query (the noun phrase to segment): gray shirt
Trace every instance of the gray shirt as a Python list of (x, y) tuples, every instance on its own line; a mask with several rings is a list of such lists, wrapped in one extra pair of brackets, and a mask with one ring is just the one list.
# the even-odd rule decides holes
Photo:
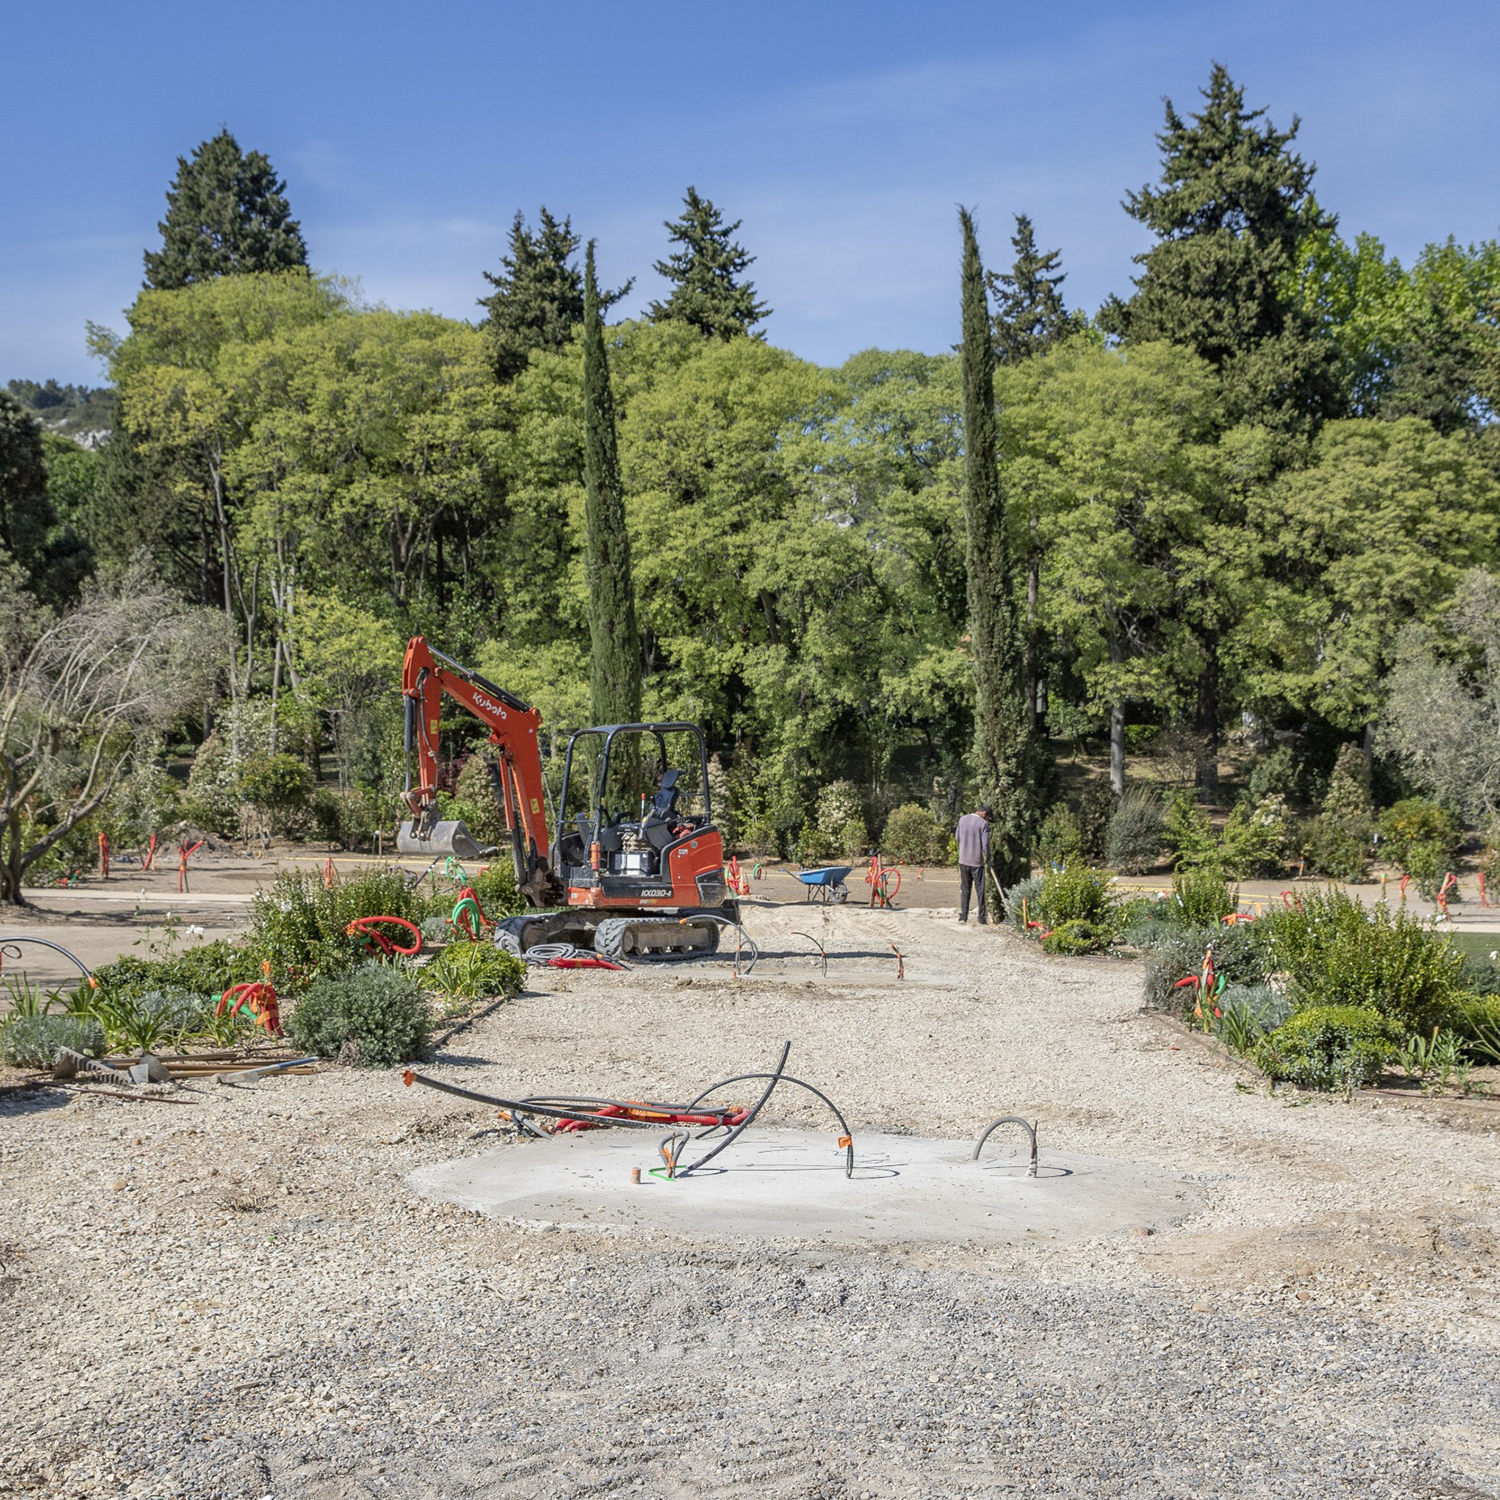
[(988, 821), (978, 813), (970, 813), (960, 818), (956, 830), (959, 864), (978, 866), (988, 863), (990, 843), (990, 826)]

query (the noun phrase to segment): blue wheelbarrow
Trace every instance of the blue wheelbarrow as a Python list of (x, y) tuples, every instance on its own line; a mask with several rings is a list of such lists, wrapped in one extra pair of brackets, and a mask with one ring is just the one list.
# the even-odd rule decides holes
[(825, 904), (832, 903), (842, 904), (848, 899), (848, 891), (844, 880), (853, 867), (825, 867), (794, 872), (807, 889), (806, 900), (819, 899)]

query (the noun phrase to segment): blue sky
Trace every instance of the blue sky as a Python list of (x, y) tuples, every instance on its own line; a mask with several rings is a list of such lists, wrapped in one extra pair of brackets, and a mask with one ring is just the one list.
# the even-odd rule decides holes
[(1465, 242), (1499, 235), (1500, 7), (1490, 3), (1167, 3), (894, 3), (622, 4), (260, 3), (252, 7), (84, 1), (11, 8), (1, 62), (0, 378), (100, 379), (83, 339), (88, 319), (122, 329), (178, 158), (227, 123), (245, 149), (264, 150), (284, 177), (315, 267), (358, 279), (369, 300), (472, 318), (515, 211), (544, 203), (600, 242), (601, 276), (613, 284), (635, 274), (634, 313), (664, 289), (651, 269), (689, 182), (738, 219), (774, 343), (826, 364), (873, 345), (939, 350), (957, 339), (958, 202), (976, 206), (987, 263), (1007, 263), (1012, 214), (1030, 213), (1042, 244), (1063, 249), (1069, 304), (1089, 308), (1129, 285), (1130, 259), (1147, 241), (1118, 205), (1125, 191), (1155, 177), (1163, 95), (1190, 109), (1217, 58), (1280, 126), (1301, 115), (1300, 150), (1317, 163), (1316, 192), (1347, 234), (1368, 229), (1404, 258), (1449, 233)]

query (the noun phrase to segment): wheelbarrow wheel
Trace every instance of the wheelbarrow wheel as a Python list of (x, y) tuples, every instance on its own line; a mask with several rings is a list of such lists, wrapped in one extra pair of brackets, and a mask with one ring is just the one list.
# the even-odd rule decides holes
[(846, 902), (848, 898), (848, 891), (847, 887), (843, 882), (839, 882), (831, 888), (831, 893), (833, 901), (838, 904), (842, 904)]

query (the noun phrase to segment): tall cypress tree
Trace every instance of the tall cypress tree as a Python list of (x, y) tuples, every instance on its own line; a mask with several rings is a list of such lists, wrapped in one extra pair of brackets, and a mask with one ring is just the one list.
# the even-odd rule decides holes
[(1078, 320), (1066, 312), (1060, 289), (1066, 275), (1059, 268), (1061, 251), (1037, 251), (1034, 228), (1028, 215), (1016, 215), (1012, 244), (1017, 256), (1009, 273), (986, 273), (987, 286), (995, 301), (994, 340), (997, 363), (1012, 363), (1044, 352), (1076, 329)]
[[(502, 257), (500, 273), (482, 273), (496, 290), (478, 303), (487, 310), (481, 326), (489, 342), (497, 379), (506, 384), (526, 368), (530, 352), (540, 349), (561, 350), (585, 316), (583, 279), (573, 259), (580, 242), (568, 216), (559, 223), (543, 204), (540, 209), (538, 230), (534, 233), (527, 228), (523, 215), (518, 209), (509, 235), (509, 253)], [(599, 297), (601, 315), (630, 291), (633, 279), (619, 289)]]
[(666, 302), (652, 302), (649, 314), (654, 321), (687, 321), (706, 335), (726, 340), (750, 330), (769, 315), (771, 309), (757, 300), (753, 283), (739, 279), (754, 259), (730, 239), (742, 221), (726, 225), (718, 208), (690, 185), (684, 200), (685, 208), (678, 220), (665, 222), (671, 240), (683, 247), (653, 265), (656, 272), (675, 284)]
[(641, 649), (635, 609), (629, 542), (617, 449), (617, 429), (595, 268), (594, 242), (590, 241), (586, 253), (584, 288), (583, 347), (584, 360), (585, 566), (589, 595), (591, 711), (596, 724), (638, 721), (641, 709)]
[(222, 275), (287, 270), (307, 266), (307, 254), (298, 222), (291, 218), (284, 185), (266, 156), (254, 150), (246, 156), (227, 128), (195, 149), (191, 161), (178, 157), (178, 173), (167, 193), (168, 215), (158, 226), (164, 239), (161, 251), (145, 253), (146, 287), (159, 290), (176, 289)]
[(970, 625), (976, 688), (976, 758), (983, 794), (992, 806), (992, 862), (997, 878), (1006, 887), (1027, 876), (1036, 828), (1040, 765), (1028, 721), (1025, 700), (1023, 633), (1017, 618), (1006, 529), (1005, 504), (998, 466), (992, 334), (983, 269), (971, 214), (960, 208), (963, 247), (961, 283), (963, 337), (961, 351), (964, 415), (966, 552)]

